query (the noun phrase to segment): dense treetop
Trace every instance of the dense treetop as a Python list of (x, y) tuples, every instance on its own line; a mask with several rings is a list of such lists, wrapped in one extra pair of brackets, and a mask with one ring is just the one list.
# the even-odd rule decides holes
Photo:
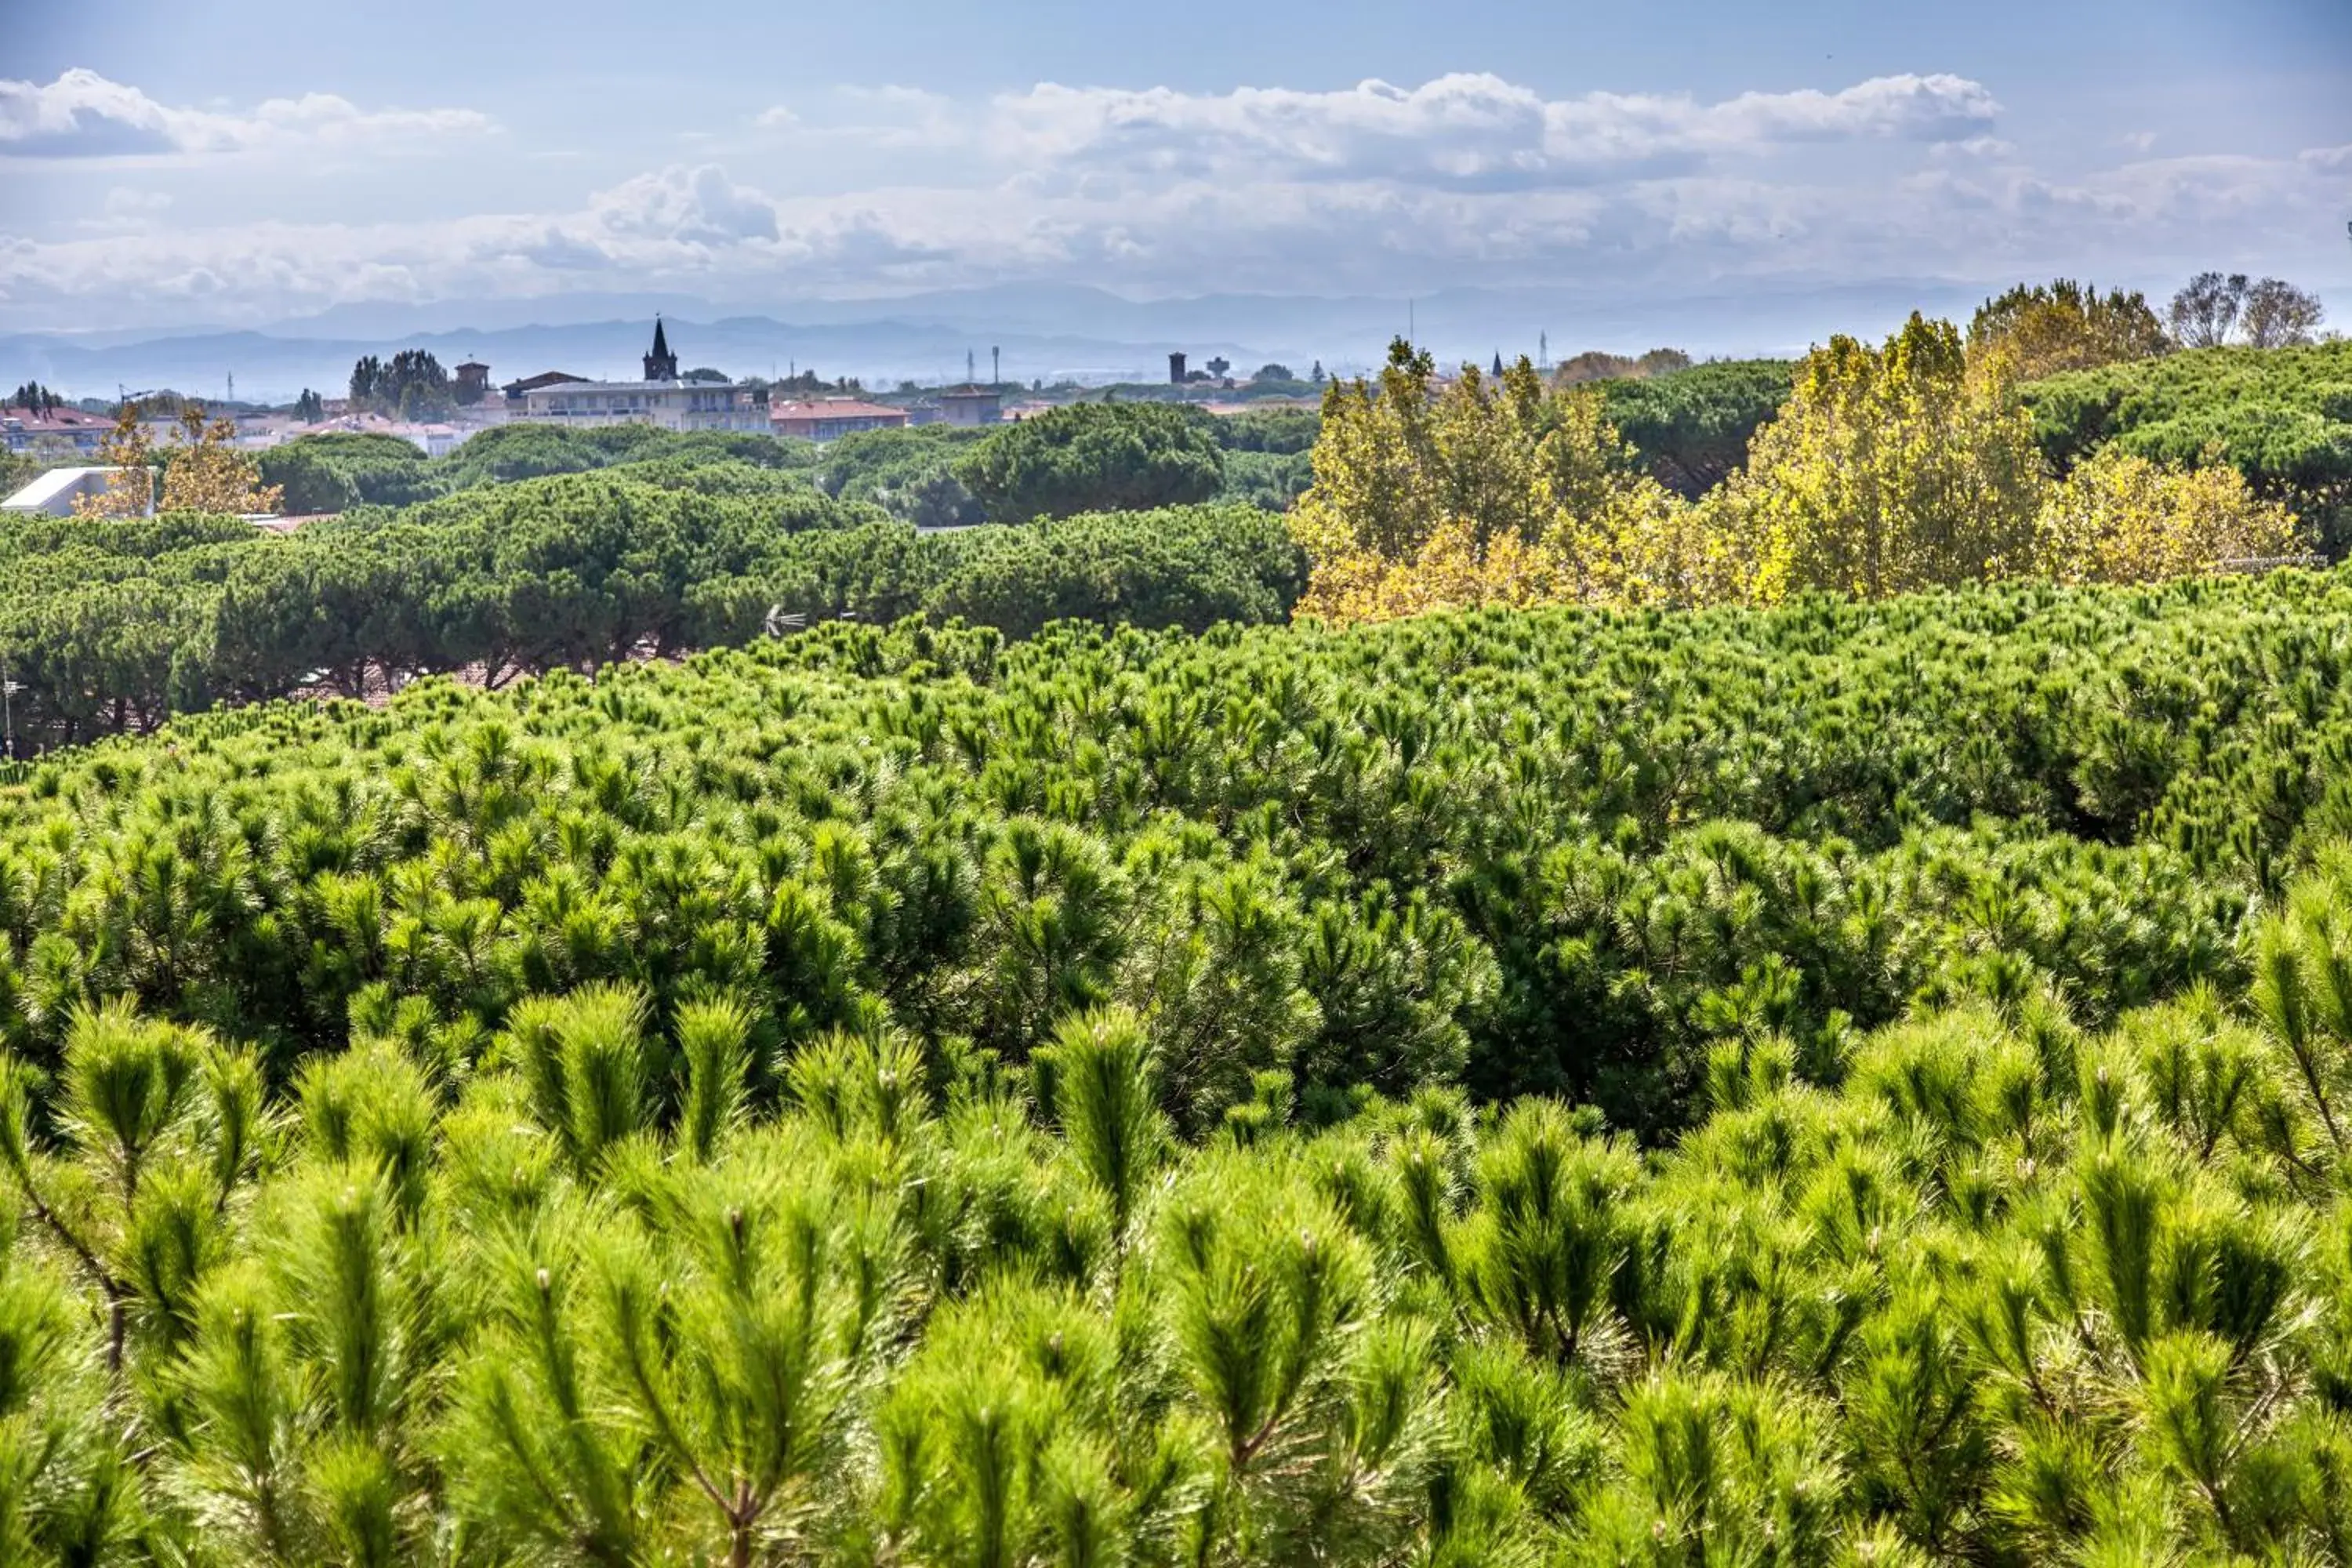
[(1987, 301), (1977, 310), (1969, 329), (1969, 352), (1979, 356), (1998, 353), (2006, 359), (2008, 374), (2024, 381), (2163, 354), (2176, 346), (2142, 294), (2116, 289), (2101, 296), (2095, 288), (2062, 278), (2048, 285), (2020, 285)]
[(1916, 316), (1880, 346), (1837, 336), (1798, 364), (1790, 396), (1749, 440), (1745, 463), (1693, 502), (1664, 488), (1610, 419), (1605, 395), (1591, 385), (1549, 393), (1525, 359), (1494, 382), (1471, 366), (1440, 387), (1431, 357), (1399, 341), (1378, 383), (1337, 384), (1327, 394), (1313, 484), (1289, 515), (1315, 571), (1305, 604), (1310, 614), (1345, 620), (1416, 614), (1439, 605), (1564, 602), (1628, 605), (1767, 604), (1806, 590), (1876, 595), (2021, 576), (2126, 582), (2210, 570), (2225, 563), (2298, 553), (2309, 537), (2293, 513), (2223, 463), (2193, 469), (2108, 447), (2062, 477), (2052, 472), (2001, 352), (1973, 359), (1953, 326)]
[(2191, 466), (2222, 462), (2242, 471), (2261, 493), (2286, 501), (2316, 528), (2331, 552), (2341, 553), (2352, 526), (2352, 341), (2278, 349), (2220, 348), (2189, 352), (2049, 379), (2022, 390), (2042, 447), (2055, 464), (2067, 467), (2105, 447), (2160, 461)]
[(1782, 360), (1711, 362), (1639, 379), (1617, 379), (1600, 382), (1602, 411), (1622, 437), (1639, 453), (1660, 483), (1693, 500), (1720, 482), (1746, 460), (1749, 443), (1758, 428), (1776, 416), (1790, 395), (1794, 367)]
[(2342, 1557), (2352, 1284), (2341, 1184), (2352, 1018), (2343, 1001), (2352, 795), (2352, 576), (2295, 573), (2121, 589), (2032, 586), (1753, 610), (1445, 614), (1349, 631), (1056, 627), (1026, 643), (951, 625), (844, 626), (730, 651), (479, 689), (420, 682), (383, 706), (266, 704), (54, 756), (0, 793), (0, 1543), (29, 1563), (1822, 1563)]
[(152, 728), (170, 713), (318, 689), (377, 695), (425, 673), (454, 672), (499, 685), (521, 674), (742, 642), (782, 616), (893, 618), (929, 609), (1025, 632), (1057, 616), (1200, 628), (1216, 619), (1281, 620), (1298, 594), (1299, 559), (1278, 520), (1245, 508), (1076, 520), (1046, 530), (925, 536), (863, 504), (830, 500), (791, 476), (735, 462), (691, 464), (666, 458), (470, 490), (401, 510), (361, 510), (280, 538), (237, 520), (174, 515), (140, 521), (25, 521), (0, 538), (0, 654), (17, 686), (10, 714), (20, 751)]
[(1073, 404), (993, 431), (958, 461), (954, 472), (995, 521), (1014, 522), (1093, 511), (1141, 509), (1201, 502), (1216, 496), (1224, 480), (1223, 451), (1202, 418), (1187, 410), (1155, 404)]

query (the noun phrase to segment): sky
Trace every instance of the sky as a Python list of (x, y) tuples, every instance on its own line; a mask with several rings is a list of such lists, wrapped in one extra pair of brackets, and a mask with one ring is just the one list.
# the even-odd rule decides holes
[(1673, 301), (1885, 286), (1979, 289), (2061, 274), (2166, 294), (2203, 267), (2282, 276), (2320, 291), (2352, 329), (2352, 5), (2344, 0), (1978, 0), (1971, 5), (1732, 0), (1586, 3), (1192, 0), (1181, 5), (914, 0), (683, 6), (584, 0), (545, 5), (416, 0), (372, 7), (226, 0), (203, 7), (0, 0), (0, 331), (261, 327), (342, 307), (487, 303), (558, 320), (581, 300), (653, 292), (788, 317), (793, 304), (1009, 284), (1086, 284), (1139, 300), (1228, 293), (1399, 298), (1466, 289), (1543, 289), (1670, 311)]

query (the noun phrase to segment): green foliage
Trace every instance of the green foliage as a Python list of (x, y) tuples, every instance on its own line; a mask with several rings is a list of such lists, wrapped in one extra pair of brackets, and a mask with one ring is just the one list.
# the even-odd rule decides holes
[[(965, 1062), (930, 1096), (922, 1052), (885, 1031), (829, 1034), (762, 1086), (747, 1046), (763, 1007), (594, 985), (519, 1001), (507, 1029), (426, 1071), (405, 1038), (380, 1035), (304, 1070), (295, 1108), (266, 1102), (249, 1056), (117, 1005), (79, 1014), (62, 1047), (53, 1113), (33, 1120), (22, 1059), (0, 1058), (0, 1534), (14, 1563), (1609, 1563), (2343, 1561), (2352, 1255), (2341, 1163), (2276, 1020), (2210, 992), (2078, 1031), (2040, 993), (1919, 1017), (1853, 1042), (1837, 1088), (1791, 1074), (1787, 1043), (1756, 1033), (1723, 1059), (1711, 1116), (1648, 1158), (1551, 1100), (1474, 1117), (1452, 1096), (1360, 1097), (1328, 1126), (1266, 1119), (1189, 1147), (1170, 1138), (1148, 1016), (1120, 1007), (1069, 1014), (1024, 1086)], [(2284, 900), (2305, 986), (2345, 955), (2352, 860), (2337, 848)], [(2230, 1039), (2247, 1113), (2203, 1124), (2163, 1067)], [(2352, 1042), (2331, 1004), (2300, 1024), (2340, 1064)], [(753, 1084), (713, 1114), (712, 1071)]]
[(828, 496), (876, 504), (900, 520), (922, 527), (964, 526), (987, 521), (983, 509), (953, 469), (973, 444), (989, 437), (983, 428), (932, 425), (856, 433), (827, 446), (816, 480)]
[(937, 563), (919, 605), (927, 613), (1001, 629), (1011, 637), (1031, 637), (1054, 620), (1087, 619), (1199, 632), (1221, 622), (1258, 624), (1284, 622), (1305, 584), (1305, 561), (1278, 522), (1255, 509), (1223, 505), (1075, 518), (1024, 529), (988, 528), (919, 543), (919, 553)]
[(425, 350), (399, 350), (388, 363), (370, 354), (355, 362), (348, 384), (349, 401), (355, 406), (410, 420), (444, 416), (454, 404), (449, 378), (435, 355)]
[(784, 441), (763, 434), (718, 431), (666, 432), (646, 425), (616, 425), (575, 430), (529, 421), (513, 422), (480, 432), (442, 459), (436, 459), (448, 489), (594, 469), (664, 457), (697, 461), (732, 460), (766, 468), (805, 468), (814, 460), (814, 448), (807, 443)]
[(2273, 349), (2217, 348), (2054, 377), (2022, 389), (2043, 453), (2063, 470), (2107, 445), (2152, 459), (2197, 466), (2223, 462), (2241, 469), (2260, 495), (2284, 501), (2318, 532), (2331, 554), (2341, 555), (2352, 535), (2352, 342)]
[(1321, 420), (1318, 410), (1308, 408), (1255, 409), (1218, 417), (1212, 427), (1219, 443), (1228, 453), (1255, 452), (1279, 455), (1297, 455), (1310, 452), (1320, 431)]
[(1201, 502), (1214, 497), (1223, 484), (1223, 453), (1202, 418), (1177, 407), (1127, 403), (1071, 405), (997, 430), (958, 461), (953, 471), (995, 521), (1013, 522), (1118, 510), (1141, 510)]
[(237, 521), (181, 516), (138, 521), (42, 521), (14, 530), (0, 551), (0, 650), (18, 683), (11, 716), (25, 749), (152, 728), (168, 714), (320, 689), (355, 698), (382, 694), (427, 673), (465, 672), (496, 688), (525, 674), (741, 642), (760, 636), (772, 614), (890, 620), (925, 609), (1027, 636), (1055, 617), (1204, 628), (1219, 620), (1280, 621), (1300, 591), (1297, 553), (1276, 521), (1236, 509), (1072, 520), (1024, 537), (1004, 529), (927, 538), (860, 505), (826, 500), (789, 472), (663, 457), (574, 475), (477, 489), (392, 513), (364, 510), (278, 538)]
[(285, 486), (282, 504), (289, 514), (333, 513), (363, 505), (401, 506), (429, 498), (442, 489), (435, 467), (414, 444), (397, 437), (376, 434), (331, 433), (301, 437), (269, 449), (259, 457), (262, 483)]
[[(1020, 589), (1130, 623), (1117, 633), (1067, 625), (1013, 646), (990, 627), (843, 626), (740, 651), (519, 682), (501, 693), (418, 681), (378, 709), (262, 707), (179, 721), (165, 738), (57, 756), (0, 798), (0, 1027), (36, 1062), (53, 1062), (76, 1007), (118, 995), (258, 1045), (278, 1064), (362, 1033), (406, 1040), (436, 1074), (509, 1028), (518, 998), (606, 983), (638, 986), (654, 1016), (730, 999), (748, 1017), (691, 1040), (698, 1126), (715, 1130), (778, 1090), (779, 1054), (837, 1029), (903, 1028), (938, 1073), (978, 1050), (1019, 1071), (1071, 1012), (1123, 1003), (1143, 1016), (1166, 1114), (1188, 1132), (1339, 1111), (1365, 1086), (1398, 1097), (1455, 1082), (1496, 1100), (1533, 1090), (1597, 1103), (1616, 1125), (1659, 1137), (1687, 1121), (1726, 1043), (1776, 1034), (1804, 1074), (1830, 1077), (1851, 1033), (1897, 1021), (1918, 999), (2014, 998), (2053, 984), (2083, 1022), (2257, 972), (2238, 945), (2249, 911), (2347, 820), (2334, 624), (2352, 587), (2305, 574), (2125, 591), (2036, 588), (1753, 613), (1441, 616), (1350, 634), (1171, 630), (1249, 611), (1256, 568), (1298, 580), (1278, 523), (1241, 509), (1139, 519), (1169, 554), (1110, 546), (1135, 518), (921, 537), (898, 524), (791, 535), (803, 605), (971, 611), (987, 590), (1024, 631)], [(515, 486), (491, 527), (505, 576), (442, 584), (509, 660), (601, 658), (634, 628), (692, 624), (698, 572), (639, 550), (715, 503), (646, 491), (630, 529), (583, 533), (569, 504), (536, 521)], [(2227, 1058), (2168, 1068), (2176, 1100), (2226, 1102)], [(127, 529), (151, 544), (195, 526), (165, 518)], [(2347, 1093), (2322, 1074), (2313, 1098), (2336, 1115)]]
[[(607, 472), (518, 484), (320, 531), (334, 556), (401, 537), (431, 543), (397, 570), (562, 660), (662, 619), (730, 575), (867, 605), (1024, 582), (1117, 606), (1121, 626), (859, 626), (484, 689), (427, 680), (377, 706), (252, 706), (43, 760), (0, 787), (0, 1547), (32, 1563), (1716, 1563), (2342, 1560), (2351, 1434), (2352, 861), (2342, 576), (2299, 573), (2125, 589), (2014, 588), (1751, 611), (1444, 615), (1363, 628), (1172, 629), (1291, 557), (1279, 522), (1238, 507), (923, 536), (899, 523), (792, 530), (762, 510), (842, 503), (666, 489)], [(121, 560), (233, 555), (254, 542), (205, 519), (121, 523)], [(89, 547), (63, 523), (26, 527), (26, 563)]]
[(1635, 448), (1660, 482), (1686, 499), (1696, 500), (1743, 464), (1755, 430), (1777, 415), (1790, 395), (1795, 366), (1781, 360), (1710, 362), (1645, 377), (1608, 379), (1601, 384), (1602, 411), (1622, 437)]

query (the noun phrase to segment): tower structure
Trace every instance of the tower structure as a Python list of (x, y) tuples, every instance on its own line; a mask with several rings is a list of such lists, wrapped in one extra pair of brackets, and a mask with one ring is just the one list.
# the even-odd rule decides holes
[(678, 379), (677, 356), (669, 350), (662, 320), (658, 317), (650, 352), (643, 358), (644, 380), (647, 382), (670, 382)]

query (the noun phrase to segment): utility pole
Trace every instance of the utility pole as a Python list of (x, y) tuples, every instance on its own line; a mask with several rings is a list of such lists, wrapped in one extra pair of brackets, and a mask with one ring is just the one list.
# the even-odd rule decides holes
[(16, 761), (16, 752), (13, 730), (13, 694), (21, 689), (19, 684), (7, 677), (5, 655), (0, 655), (0, 741), (5, 742), (6, 759), (11, 762)]
[(992, 346), (992, 385), (1000, 387), (1002, 384), (1001, 370), (1001, 347)]

